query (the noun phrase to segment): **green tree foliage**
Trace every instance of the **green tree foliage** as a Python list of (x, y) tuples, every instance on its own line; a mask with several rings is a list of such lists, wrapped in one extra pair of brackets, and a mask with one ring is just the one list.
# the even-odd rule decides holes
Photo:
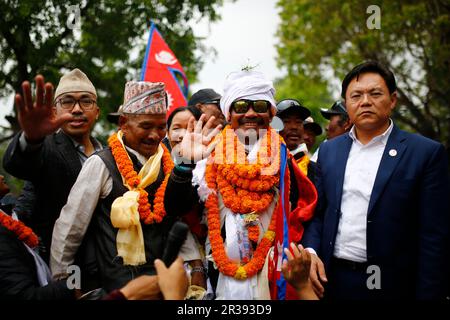
[[(36, 1), (32, 0), (0, 0), (0, 11), (2, 15), (0, 22), (0, 96), (7, 96), (19, 90), (23, 80), (32, 80), (36, 74), (41, 73), (56, 86), (62, 73), (76, 67), (85, 71), (97, 88), (103, 117), (109, 112), (115, 111), (123, 98), (123, 88), (126, 80), (139, 79), (141, 66), (145, 51), (150, 21), (155, 22), (166, 41), (182, 63), (190, 81), (194, 81), (202, 65), (201, 55), (205, 53), (205, 49), (194, 35), (191, 26), (186, 22), (203, 18), (213, 21), (218, 19), (216, 12), (217, 6), (221, 5), (221, 0), (208, 1), (204, 0), (141, 0), (137, 1), (107, 0), (85, 0), (78, 3), (71, 0)], [(71, 28), (75, 21), (74, 7), (79, 9), (80, 22), (77, 28)], [(13, 119), (9, 119), (13, 126)]]
[[(324, 77), (324, 70), (332, 70), (338, 79), (342, 79), (351, 68), (365, 60), (377, 60), (387, 65), (397, 77), (399, 100), (393, 116), (401, 126), (413, 132), (417, 132), (443, 143), (450, 148), (450, 4), (449, 0), (423, 1), (367, 1), (349, 0), (344, 2), (335, 0), (314, 1), (310, 0), (279, 0), (278, 5), (281, 9), (281, 22), (278, 32), (280, 43), (278, 47), (278, 64), (288, 69), (288, 82), (303, 81), (298, 87), (303, 87), (305, 81), (315, 81), (319, 79), (329, 82), (334, 77)], [(367, 8), (373, 4), (378, 5), (381, 10), (381, 29), (368, 29), (367, 22), (374, 12), (367, 13)]]

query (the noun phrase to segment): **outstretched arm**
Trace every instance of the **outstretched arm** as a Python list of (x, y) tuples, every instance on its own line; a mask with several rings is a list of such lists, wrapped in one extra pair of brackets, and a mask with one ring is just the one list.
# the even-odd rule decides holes
[(65, 122), (73, 118), (70, 113), (57, 117), (54, 110), (53, 97), (53, 85), (49, 83), (44, 84), (44, 77), (38, 74), (35, 79), (36, 85), (35, 99), (33, 101), (30, 81), (24, 81), (22, 84), (22, 95), (17, 93), (15, 97), (15, 104), (18, 117), (18, 121), (23, 132), (19, 133), (10, 144), (4, 156), (4, 167), (10, 173), (19, 178), (27, 180), (34, 180), (39, 179), (40, 169), (48, 155), (43, 148), (43, 144), (44, 138), (54, 132)]

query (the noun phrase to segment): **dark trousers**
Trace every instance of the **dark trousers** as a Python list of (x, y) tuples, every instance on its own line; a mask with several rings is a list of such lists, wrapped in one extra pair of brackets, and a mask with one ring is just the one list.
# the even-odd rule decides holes
[(368, 263), (357, 263), (339, 259), (333, 258), (330, 265), (327, 276), (328, 282), (325, 288), (325, 299), (330, 300), (371, 300), (379, 298), (379, 290), (375, 289), (370, 290), (367, 285), (367, 281), (371, 274), (367, 273)]

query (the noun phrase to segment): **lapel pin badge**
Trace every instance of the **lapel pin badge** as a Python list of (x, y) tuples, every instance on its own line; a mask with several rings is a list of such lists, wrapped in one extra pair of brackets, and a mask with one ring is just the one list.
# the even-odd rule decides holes
[(389, 154), (391, 157), (395, 157), (397, 155), (397, 151), (395, 149), (391, 149), (389, 152)]

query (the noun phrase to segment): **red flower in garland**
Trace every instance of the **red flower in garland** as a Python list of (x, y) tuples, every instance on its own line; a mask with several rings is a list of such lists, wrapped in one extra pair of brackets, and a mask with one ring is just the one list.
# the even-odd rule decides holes
[(26, 226), (20, 221), (15, 220), (7, 214), (0, 213), (0, 225), (3, 225), (7, 229), (15, 234), (18, 238), (18, 239), (22, 241), (31, 248), (36, 248), (39, 242), (37, 235), (32, 231), (32, 229)]
[[(269, 129), (267, 135), (261, 139), (261, 150), (266, 154), (258, 153), (256, 164), (249, 164), (245, 158), (245, 163), (237, 163), (237, 148), (238, 138), (231, 142), (227, 137), (233, 136), (226, 132), (231, 128), (227, 126), (222, 132), (222, 147), (220, 142), (217, 149), (225, 153), (225, 164), (209, 163), (206, 168), (205, 179), (210, 189), (220, 192), (225, 206), (229, 208), (236, 214), (246, 214), (246, 216), (255, 216), (267, 209), (273, 200), (274, 194), (272, 190), (279, 182), (280, 141), (273, 147), (271, 137), (277, 133)], [(224, 241), (221, 235), (220, 220), (220, 213), (217, 192), (211, 192), (208, 197), (205, 205), (207, 209), (208, 229), (213, 258), (221, 273), (239, 279), (245, 279), (254, 276), (262, 269), (268, 252), (275, 238), (276, 214), (273, 215), (268, 229), (259, 243), (250, 260), (236, 263), (229, 259), (224, 248)], [(249, 239), (256, 243), (259, 238), (259, 226), (253, 223), (248, 223)], [(272, 165), (277, 170), (273, 175), (262, 174), (262, 170)], [(256, 217), (249, 217), (251, 221)], [(215, 158), (215, 152), (211, 157)], [(272, 146), (274, 149), (272, 154)]]
[(171, 172), (174, 166), (172, 159), (169, 152), (165, 146), (161, 144), (164, 150), (162, 161), (165, 178), (158, 189), (157, 189), (153, 203), (153, 208), (154, 212), (152, 214), (150, 204), (148, 201), (148, 193), (143, 188), (139, 188), (140, 179), (136, 171), (134, 170), (132, 162), (128, 156), (126, 151), (117, 136), (116, 132), (108, 139), (108, 143), (111, 149), (112, 154), (116, 162), (119, 171), (131, 188), (136, 189), (140, 193), (138, 210), (140, 215), (140, 218), (145, 224), (160, 223), (166, 214), (164, 206), (164, 197), (167, 184)]

